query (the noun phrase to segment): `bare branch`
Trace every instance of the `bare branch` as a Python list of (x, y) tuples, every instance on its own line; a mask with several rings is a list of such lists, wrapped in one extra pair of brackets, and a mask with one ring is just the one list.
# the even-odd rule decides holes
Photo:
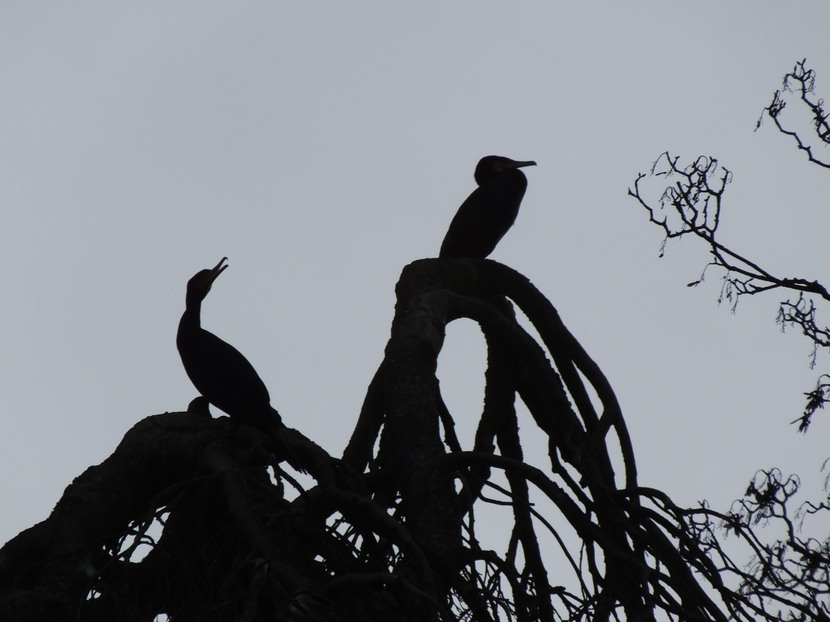
[[(827, 149), (830, 145), (830, 126), (828, 122), (828, 116), (824, 109), (824, 99), (814, 97), (816, 75), (814, 70), (806, 66), (806, 58), (795, 64), (792, 70), (785, 75), (781, 89), (775, 91), (771, 102), (764, 110), (756, 125), (756, 130), (761, 126), (764, 116), (771, 118), (779, 132), (791, 137), (795, 142), (799, 150), (805, 152), (809, 161), (821, 167), (830, 169), (830, 154), (827, 154)], [(785, 98), (787, 93), (795, 93), (811, 117), (814, 133), (811, 139), (806, 139), (798, 131), (786, 128), (782, 121), (783, 113), (787, 105)], [(816, 150), (824, 150), (824, 158), (816, 155)], [(810, 145), (810, 140), (817, 141)]]
[[(758, 476), (729, 513), (679, 508), (662, 492), (639, 487), (633, 451), (619, 403), (603, 373), (564, 324), (552, 304), (523, 275), (489, 260), (442, 259), (417, 261), (405, 268), (397, 287), (396, 312), (385, 356), (373, 379), (343, 461), (336, 461), (294, 429), (289, 437), (303, 463), (327, 465), (311, 471), (318, 483), (303, 490), (267, 450), (269, 438), (252, 428), (229, 429), (227, 418), (211, 419), (206, 412), (157, 414), (136, 425), (108, 460), (77, 478), (48, 520), (23, 533), (0, 549), (0, 618), (25, 609), (31, 621), (131, 619), (153, 621), (161, 612), (173, 619), (350, 621), (365, 620), (460, 622), (469, 620), (525, 622), (639, 620), (645, 621), (818, 620), (826, 610), (827, 542), (799, 537), (798, 526), (830, 510), (830, 502), (812, 502), (791, 513), (798, 482), (772, 471)], [(485, 399), (471, 451), (454, 432), (456, 420), (443, 401), (435, 372), (448, 323), (465, 318), (478, 322), (488, 348)], [(739, 540), (757, 560), (747, 569), (727, 555), (721, 532)], [(477, 529), (477, 518), (496, 508), (507, 509), (503, 535)], [(542, 436), (549, 450), (541, 465), (528, 464), (527, 441)], [(785, 525), (785, 539), (764, 543), (757, 531), (773, 521)], [(701, 229), (712, 228), (712, 205), (696, 215)], [(616, 477), (619, 459), (612, 442), (622, 450), (625, 478)], [(518, 322), (513, 304), (525, 313), (533, 332)], [(530, 415), (522, 430), (520, 401)]]

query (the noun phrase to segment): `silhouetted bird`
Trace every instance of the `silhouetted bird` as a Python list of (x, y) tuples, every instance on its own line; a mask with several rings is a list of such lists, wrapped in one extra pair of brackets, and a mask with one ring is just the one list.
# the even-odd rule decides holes
[[(296, 469), (304, 473), (309, 472), (322, 484), (333, 485), (335, 480), (334, 465), (329, 455), (321, 448), (298, 432), (285, 427), (278, 412), (271, 406), (268, 390), (249, 361), (234, 347), (202, 328), (200, 322), (201, 303), (209, 292), (214, 281), (228, 267), (224, 256), (212, 269), (201, 270), (187, 282), (186, 307), (180, 321), (177, 336), (177, 347), (187, 374), (197, 389), (208, 402), (228, 414), (233, 423), (245, 423), (269, 435), (273, 441), (275, 450)], [(203, 401), (196, 398), (190, 404), (188, 412), (211, 415)]]
[(271, 435), (281, 444), (275, 433), (282, 428), (280, 415), (271, 406), (268, 390), (249, 361), (234, 347), (202, 328), (200, 322), (201, 303), (209, 292), (214, 281), (228, 266), (224, 257), (214, 268), (201, 270), (187, 282), (186, 307), (179, 324), (177, 336), (177, 346), (186, 372), (196, 388), (209, 402), (229, 415), (234, 422), (242, 422), (257, 428)]
[(440, 250), (439, 257), (445, 258), (458, 257), (487, 257), (514, 222), (527, 186), (527, 178), (518, 168), (535, 165), (535, 161), (517, 161), (501, 156), (486, 156), (479, 161), (475, 171), (474, 177), (479, 186), (461, 205), (451, 223)]

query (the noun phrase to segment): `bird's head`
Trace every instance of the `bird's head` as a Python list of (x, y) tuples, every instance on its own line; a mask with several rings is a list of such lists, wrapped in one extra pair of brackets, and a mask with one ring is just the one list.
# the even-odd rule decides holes
[(503, 171), (507, 170), (536, 165), (536, 161), (517, 161), (506, 157), (491, 155), (483, 158), (479, 161), (474, 174), (475, 181), (480, 185), (496, 176)]
[(188, 305), (192, 302), (201, 302), (208, 294), (214, 281), (228, 266), (227, 261), (227, 257), (223, 257), (217, 265), (210, 269), (204, 269), (195, 274), (187, 283), (187, 291), (186, 298)]

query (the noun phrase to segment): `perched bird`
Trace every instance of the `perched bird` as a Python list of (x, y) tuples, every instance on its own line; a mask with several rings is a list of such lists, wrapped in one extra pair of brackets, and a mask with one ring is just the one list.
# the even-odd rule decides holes
[(200, 317), (201, 303), (209, 292), (214, 281), (228, 266), (224, 256), (214, 268), (199, 271), (187, 282), (186, 307), (179, 324), (177, 336), (177, 346), (186, 372), (196, 388), (209, 402), (229, 415), (232, 421), (245, 423), (276, 437), (275, 432), (282, 428), (280, 415), (271, 406), (268, 390), (252, 365), (237, 349), (201, 327)]
[(439, 257), (445, 258), (462, 257), (487, 257), (514, 222), (527, 186), (527, 178), (518, 168), (537, 165), (534, 161), (516, 161), (506, 157), (490, 155), (481, 159), (476, 168), (474, 177), (479, 187), (471, 193), (459, 208), (451, 223), (440, 250)]
[[(224, 256), (217, 265), (210, 269), (201, 270), (187, 282), (186, 307), (179, 324), (177, 336), (177, 346), (186, 372), (196, 388), (208, 402), (228, 414), (232, 422), (250, 425), (267, 434), (273, 440), (273, 448), (298, 471), (312, 474), (320, 483), (333, 486), (335, 477), (332, 459), (324, 450), (298, 432), (283, 426), (279, 413), (271, 406), (268, 390), (249, 361), (234, 347), (201, 327), (200, 317), (201, 305), (216, 278), (228, 267)], [(188, 412), (210, 416), (207, 405), (197, 397), (189, 405)]]

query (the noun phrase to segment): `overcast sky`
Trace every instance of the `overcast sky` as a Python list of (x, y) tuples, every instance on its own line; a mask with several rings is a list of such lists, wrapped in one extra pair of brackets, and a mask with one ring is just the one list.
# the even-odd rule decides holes
[[(662, 237), (625, 190), (667, 148), (684, 160), (712, 154), (733, 171), (720, 238), (780, 274), (830, 281), (826, 247), (830, 175), (809, 164), (769, 123), (753, 133), (756, 120), (786, 71), (805, 56), (818, 73), (818, 92), (830, 97), (827, 0), (786, 5), (778, 2), (400, 3), (199, 2), (5, 2), (0, 5), (0, 197), (2, 201), (0, 304), (0, 460), (0, 543), (47, 516), (63, 490), (82, 470), (107, 458), (129, 427), (147, 415), (183, 409), (196, 394), (181, 366), (174, 342), (188, 277), (227, 255), (229, 264), (203, 307), (203, 325), (242, 350), (258, 370), (284, 419), (337, 455), (342, 451), (389, 334), (396, 278), (409, 261), (435, 255), (456, 208), (474, 187), (473, 169), (480, 156), (494, 154), (537, 160), (517, 223), (491, 256), (532, 278), (606, 373), (618, 394), (632, 434), (643, 484), (661, 488), (684, 504), (707, 498), (721, 508), (742, 492), (756, 468), (770, 466), (815, 475), (825, 457), (830, 422), (819, 416), (806, 437), (792, 426), (817, 375), (830, 369), (826, 356), (810, 371), (808, 343), (793, 331), (782, 335), (775, 323), (776, 297), (743, 300), (735, 314), (717, 303), (719, 274), (690, 289), (706, 262), (705, 250), (690, 243), (670, 244), (665, 259), (657, 258)], [(475, 324), (451, 325), (441, 361), (442, 388), (467, 440), (479, 409), (484, 347)]]

